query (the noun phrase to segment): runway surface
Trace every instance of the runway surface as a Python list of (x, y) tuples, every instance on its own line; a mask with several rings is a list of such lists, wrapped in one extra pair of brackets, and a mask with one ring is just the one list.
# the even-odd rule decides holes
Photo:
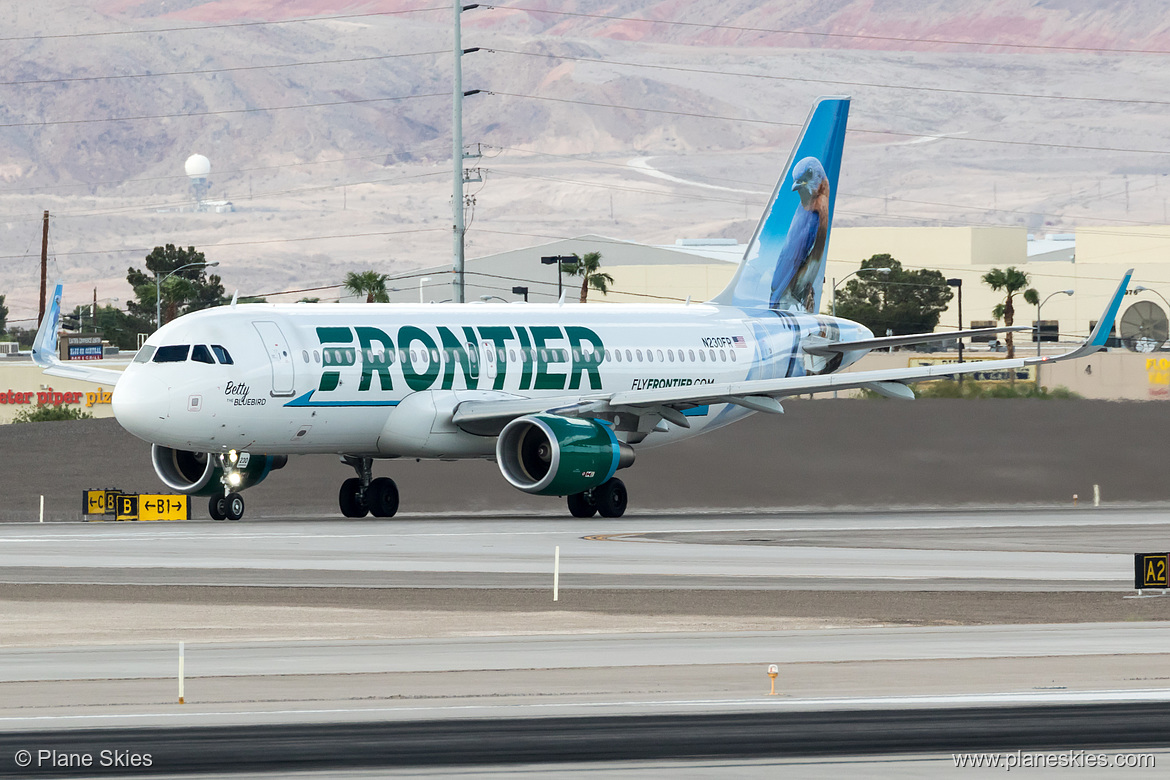
[[(916, 628), (854, 628), (767, 632), (644, 633), (564, 636), (490, 637), (385, 641), (265, 642), (189, 644), (186, 650), (186, 673), (189, 678), (266, 675), (359, 674), (621, 667), (659, 667), (697, 665), (756, 665), (869, 661), (1156, 654), (1170, 653), (1170, 622), (1138, 624), (1082, 624), (1035, 626), (976, 626)], [(175, 675), (176, 645), (131, 645), (22, 649), (0, 648), (0, 683), (18, 681), (165, 678)]]
[[(160, 750), (160, 771), (228, 773), (265, 770), (541, 766), (617, 766), (624, 762), (863, 754), (1098, 745), (1116, 750), (1170, 743), (1163, 730), (1146, 726), (1170, 713), (1170, 597), (1132, 598), (1133, 551), (1164, 549), (1170, 534), (1170, 512), (1159, 506), (910, 511), (696, 512), (582, 520), (543, 516), (445, 514), (358, 521), (299, 516), (229, 523), (7, 523), (0, 526), (0, 752), (0, 765), (25, 743), (78, 749), (110, 742), (141, 751)], [(185, 643), (186, 705), (176, 704), (178, 640)], [(780, 696), (768, 697), (764, 669), (779, 664)], [(553, 551), (560, 548), (559, 600), (552, 601)], [(767, 777), (771, 764), (736, 773)]]
[[(1001, 710), (950, 709), (816, 713), (752, 713), (590, 718), (493, 719), (404, 723), (262, 726), (251, 728), (120, 729), (51, 733), (0, 734), (0, 777), (72, 776), (92, 774), (67, 767), (52, 768), (52, 752), (93, 756), (96, 762), (113, 747), (125, 757), (149, 755), (150, 766), (122, 774), (171, 774), (205, 772), (328, 770), (413, 766), (480, 767), (504, 764), (551, 762), (589, 762), (837, 755), (844, 751), (866, 755), (928, 751), (1056, 750), (1072, 744), (1091, 744), (1100, 752), (1165, 744), (1164, 721), (1170, 713), (1170, 703), (1129, 703)], [(17, 764), (33, 762), (35, 773)]]
[(231, 523), (192, 522), (165, 524), (88, 523), (6, 524), (0, 527), (0, 579), (7, 582), (81, 582), (123, 584), (208, 584), (204, 572), (216, 570), (216, 585), (344, 585), (368, 587), (545, 587), (550, 581), (554, 548), (561, 547), (561, 573), (569, 587), (767, 588), (810, 587), (845, 589), (877, 587), (998, 590), (1131, 589), (1133, 552), (1162, 549), (1170, 535), (1170, 513), (1161, 508), (1067, 510), (770, 513), (712, 513), (627, 517), (620, 520), (454, 516), (384, 520), (295, 520)]

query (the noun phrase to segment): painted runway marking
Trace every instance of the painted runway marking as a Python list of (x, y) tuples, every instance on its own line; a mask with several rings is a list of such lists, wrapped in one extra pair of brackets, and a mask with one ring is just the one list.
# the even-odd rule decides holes
[(1131, 690), (1077, 691), (1028, 691), (976, 694), (794, 699), (780, 698), (667, 700), (663, 701), (647, 700), (505, 704), (435, 705), (388, 707), (224, 711), (203, 711), (25, 716), (0, 716), (0, 723), (76, 722), (90, 720), (231, 718), (235, 717), (349, 715), (411, 713), (450, 713), (476, 711), (517, 711), (574, 708), (728, 708), (744, 707), (810, 711), (864, 708), (889, 709), (965, 706), (972, 707), (1000, 707), (1017, 705), (1170, 702), (1170, 689), (1137, 689)]

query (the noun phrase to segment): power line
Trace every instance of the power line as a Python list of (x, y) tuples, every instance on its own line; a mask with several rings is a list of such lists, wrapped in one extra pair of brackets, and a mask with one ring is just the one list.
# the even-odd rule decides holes
[[(257, 245), (354, 238), (376, 237), (431, 232), (444, 232), (445, 228), (418, 228), (392, 231), (377, 231), (357, 233), (270, 239), (263, 239), (217, 243), (204, 247), (208, 251), (223, 247)], [(151, 252), (155, 247), (123, 247), (118, 248), (65, 252), (57, 253), (56, 256), (71, 256), (105, 254), (117, 254), (133, 252)], [(37, 255), (28, 254), (24, 255), (8, 255), (0, 256), (0, 260), (21, 259)]]
[[(1021, 141), (981, 138), (964, 135), (935, 135), (888, 130), (877, 130), (850, 127), (846, 132), (910, 138), (1048, 148), (1087, 151), (1167, 155), (1170, 150), (1160, 149), (1142, 149)], [(616, 104), (494, 91), (490, 94), (517, 98), (607, 108), (637, 112), (653, 113), (782, 127), (803, 127), (798, 123), (708, 114), (633, 106), (625, 106)]]
[(390, 59), (445, 54), (445, 50), (401, 54), (393, 54), (330, 60), (323, 60), (266, 65), (256, 65), (194, 70), (76, 77), (71, 77), (48, 79), (35, 79), (0, 82), (0, 86), (20, 86), (42, 84), (55, 84), (126, 79), (136, 79), (208, 74), (263, 70), (376, 61)]
[(682, 21), (551, 10), (543, 8), (510, 5), (486, 7), (543, 14), (673, 26), (785, 35), (818, 37), (832, 39), (866, 40), (904, 43), (931, 44), (1081, 52), (1128, 54), (1170, 54), (1167, 50), (1067, 46), (1040, 44), (1025, 44), (933, 38), (917, 38), (897, 36), (883, 36), (867, 34), (832, 33), (811, 31)]
[[(395, 177), (358, 180), (272, 191), (254, 193), (251, 198), (264, 198), (334, 189), (344, 187), (391, 182), (399, 182), (442, 175), (447, 175), (442, 171), (432, 171), (432, 172)], [(86, 211), (66, 212), (55, 212), (54, 218), (74, 218), (98, 216), (131, 212), (147, 209), (167, 209), (190, 205), (190, 198), (178, 201), (146, 203), (127, 206)], [(41, 217), (6, 218), (12, 222), (30, 222)]]
[(606, 58), (594, 58), (493, 48), (489, 51), (522, 56), (553, 59), (688, 73), (695, 73), (791, 82), (885, 89), (892, 89), (923, 92), (1050, 100), (1095, 102), (1123, 104), (1170, 106), (1170, 100), (1135, 99), (1037, 94), (890, 84), (869, 82), (810, 78), (696, 68), (623, 61)]
[[(420, 147), (409, 149), (400, 149), (386, 150), (373, 154), (350, 157), (344, 157), (322, 160), (222, 170), (215, 172), (217, 176), (273, 170), (296, 167), (306, 167), (358, 161), (380, 158), (406, 151), (419, 151)], [(28, 193), (32, 194), (62, 189), (69, 189), (129, 184), (133, 183), (187, 179), (186, 173), (166, 176), (144, 177), (121, 180), (111, 180), (44, 187), (0, 188), (0, 194), (11, 193)]]
[(237, 22), (165, 28), (99, 31), (0, 38), (0, 42), (37, 41), (61, 39), (70, 39), (179, 32), (197, 32), (218, 29), (258, 27), (312, 22), (399, 15), (435, 11), (450, 11), (450, 6), (434, 7), (325, 16), (302, 17), (280, 20)]
[(277, 111), (386, 102), (435, 97), (447, 97), (446, 93), (427, 93), (416, 95), (346, 100), (307, 104), (197, 112), (189, 112), (169, 114), (118, 117), (89, 118), (0, 124), (0, 128), (25, 127), (37, 127), (130, 121), (154, 120), (176, 118), (186, 118)]
[(679, 194), (674, 192), (654, 190), (618, 185), (555, 177), (496, 169), (496, 173), (500, 175), (563, 183), (607, 189), (624, 192), (629, 192), (667, 197), (679, 199), (729, 203), (743, 205), (747, 199), (726, 198)]

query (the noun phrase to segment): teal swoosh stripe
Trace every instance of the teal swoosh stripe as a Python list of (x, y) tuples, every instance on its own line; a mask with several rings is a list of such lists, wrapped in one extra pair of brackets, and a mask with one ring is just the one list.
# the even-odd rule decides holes
[(703, 406), (698, 406), (688, 409), (682, 410), (682, 414), (685, 416), (707, 416), (709, 413), (709, 405), (701, 405)]
[(398, 405), (400, 401), (394, 400), (350, 401), (313, 401), (312, 396), (315, 391), (311, 391), (285, 404), (284, 407), (393, 407)]

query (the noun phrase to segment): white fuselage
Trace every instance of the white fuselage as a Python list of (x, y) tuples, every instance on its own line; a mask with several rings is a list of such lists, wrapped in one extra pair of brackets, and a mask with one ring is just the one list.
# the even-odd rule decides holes
[[(473, 435), (453, 426), (450, 415), (461, 401), (512, 398), (564, 398), (670, 386), (711, 384), (835, 371), (862, 356), (854, 352), (833, 363), (804, 354), (799, 344), (810, 335), (835, 341), (870, 337), (869, 331), (856, 323), (825, 317), (709, 305), (381, 304), (250, 304), (205, 310), (178, 319), (155, 332), (115, 388), (112, 407), (121, 425), (139, 438), (168, 447), (205, 452), (243, 450), (267, 454), (339, 453), (377, 457), (467, 458), (493, 455), (495, 436)], [(665, 423), (647, 437), (643, 446), (661, 444), (731, 422), (749, 413), (738, 407), (719, 406), (685, 409), (691, 428)], [(174, 362), (155, 362), (164, 353)]]

